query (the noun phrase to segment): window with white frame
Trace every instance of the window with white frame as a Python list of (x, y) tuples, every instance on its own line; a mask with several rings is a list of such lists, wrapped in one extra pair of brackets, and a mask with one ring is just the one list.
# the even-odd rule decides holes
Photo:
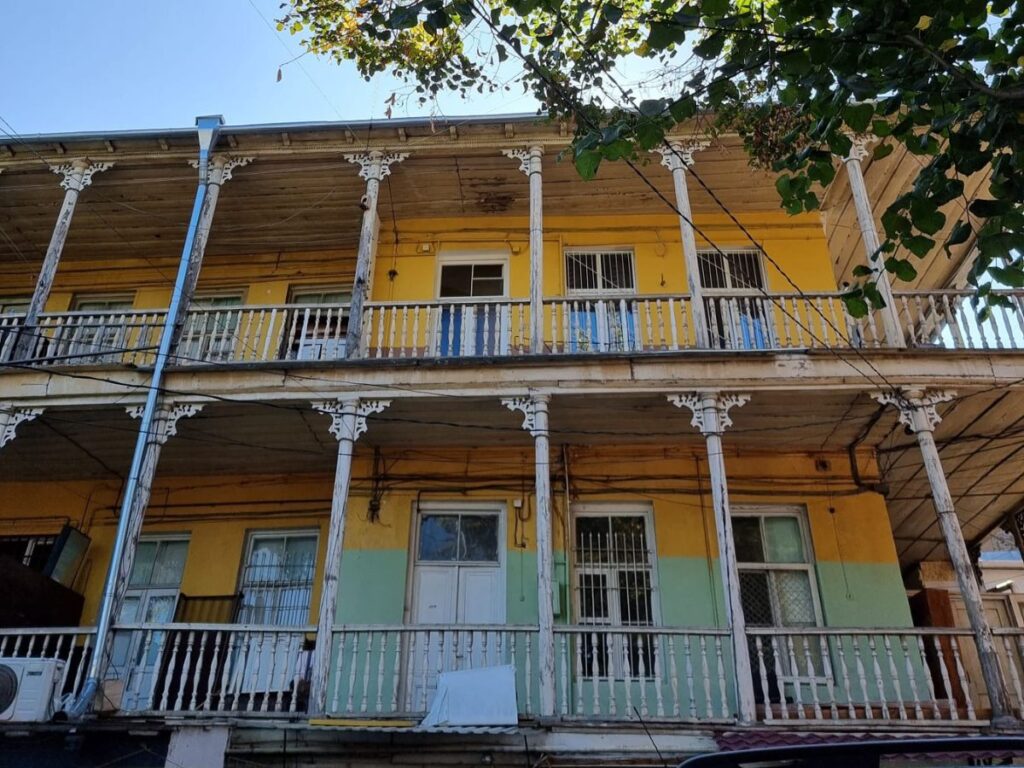
[(766, 289), (766, 283), (759, 251), (747, 249), (730, 249), (721, 251), (713, 250), (698, 250), (698, 260), (701, 284), (703, 288), (713, 291), (760, 292)]
[(242, 594), (239, 623), (290, 626), (305, 624), (309, 621), (318, 538), (316, 531), (301, 531), (256, 533), (250, 534), (242, 571), (240, 590)]
[(293, 286), (289, 293), (289, 303), (299, 306), (291, 310), (286, 321), (286, 335), (283, 342), (284, 351), (289, 359), (309, 360), (336, 359), (344, 358), (348, 325), (348, 306), (351, 300), (351, 290), (334, 286)]
[[(657, 625), (653, 559), (653, 543), (649, 510), (584, 509), (574, 511), (573, 534), (574, 605), (578, 624), (607, 628), (651, 627)], [(651, 634), (624, 631), (614, 632), (603, 631), (581, 634), (577, 651), (581, 658), (580, 665), (584, 676), (624, 679), (651, 677), (654, 671), (654, 646)]]
[(500, 297), (505, 295), (505, 263), (481, 258), (479, 261), (465, 259), (451, 260), (440, 264), (439, 297), (443, 299), (462, 299), (478, 297)]
[(55, 535), (30, 535), (16, 536), (0, 536), (0, 554), (11, 558), (30, 568), (35, 571), (41, 572), (45, 569), (57, 538)]
[[(798, 508), (739, 508), (734, 508), (732, 520), (744, 618), (748, 627), (798, 628), (813, 627), (820, 625), (820, 606), (804, 511)], [(828, 673), (817, 640), (796, 635), (793, 639), (794, 655), (780, 651), (779, 666), (787, 676), (809, 677), (813, 668), (815, 678)], [(769, 670), (775, 666), (774, 658), (767, 661)], [(772, 656), (770, 644), (763, 651)], [(796, 669), (792, 668), (792, 658), (796, 658)]]
[(573, 249), (564, 250), (566, 291), (568, 296), (591, 295), (596, 296), (630, 294), (635, 292), (634, 254), (631, 250), (617, 249)]

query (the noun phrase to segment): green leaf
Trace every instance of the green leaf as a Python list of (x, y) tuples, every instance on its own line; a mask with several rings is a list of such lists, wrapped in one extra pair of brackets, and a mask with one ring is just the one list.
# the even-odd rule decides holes
[(929, 198), (916, 197), (911, 201), (910, 210), (912, 223), (920, 231), (930, 235), (938, 232), (945, 224), (946, 217)]
[(874, 274), (874, 270), (870, 267), (866, 265), (855, 265), (852, 271), (853, 276), (858, 277), (866, 277), (870, 276)]
[(650, 24), (650, 31), (646, 43), (648, 47), (656, 51), (661, 51), (675, 44), (682, 43), (685, 39), (686, 30), (672, 22), (657, 21)]
[(869, 306), (862, 296), (861, 292), (855, 293), (848, 293), (841, 296), (843, 302), (849, 315), (855, 318), (862, 318), (867, 316), (869, 312)]
[(894, 145), (887, 143), (880, 143), (873, 149), (873, 160), (880, 160), (891, 154), (894, 150)]
[(874, 113), (874, 106), (869, 103), (862, 103), (845, 107), (842, 112), (844, 121), (854, 131), (858, 133), (863, 133), (867, 130)]
[(578, 173), (585, 180), (590, 180), (594, 178), (596, 174), (603, 157), (600, 152), (593, 150), (584, 150), (576, 155), (574, 163)]
[(898, 259), (891, 257), (885, 261), (886, 270), (894, 274), (900, 281), (909, 282), (913, 280), (917, 277), (917, 271), (911, 263), (904, 259)]
[(947, 252), (950, 247), (966, 242), (972, 233), (972, 229), (970, 223), (966, 221), (960, 221), (954, 227), (950, 235), (946, 241), (945, 246)]
[(901, 242), (912, 253), (919, 257), (923, 257), (928, 254), (935, 243), (934, 239), (920, 235), (908, 237), (904, 237)]
[(1007, 201), (982, 199), (976, 199), (969, 205), (969, 212), (981, 218), (989, 218), (1003, 214), (1009, 209), (1010, 205)]
[(1019, 266), (1015, 267), (1007, 268), (995, 266), (990, 266), (988, 272), (997, 280), (1004, 285), (1014, 288), (1024, 288), (1024, 271)]

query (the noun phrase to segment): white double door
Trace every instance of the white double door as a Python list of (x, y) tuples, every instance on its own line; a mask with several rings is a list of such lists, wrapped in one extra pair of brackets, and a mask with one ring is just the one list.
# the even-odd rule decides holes
[(508, 654), (507, 641), (502, 628), (506, 619), (506, 600), (502, 510), (498, 508), (451, 508), (431, 507), (418, 514), (416, 556), (413, 570), (411, 623), (423, 627), (410, 638), (406, 648), (407, 685), (414, 708), (422, 709), (429, 705), (440, 672), (502, 664)]

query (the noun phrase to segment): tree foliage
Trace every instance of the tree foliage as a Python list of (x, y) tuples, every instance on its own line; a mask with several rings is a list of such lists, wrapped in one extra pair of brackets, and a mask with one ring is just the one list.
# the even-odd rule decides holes
[[(572, 120), (575, 128), (570, 154), (581, 176), (594, 177), (603, 162), (633, 158), (662, 144), (680, 122), (694, 122), (702, 131), (738, 131), (754, 164), (775, 171), (782, 207), (791, 213), (814, 210), (856, 134), (872, 139), (876, 159), (902, 145), (922, 161), (913, 186), (883, 212), (884, 242), (872, 261), (901, 280), (914, 279), (916, 258), (974, 240), (977, 254), (968, 278), (988, 305), (1005, 301), (989, 291), (986, 273), (1001, 283), (1024, 288), (1024, 127), (1024, 7), (1008, 0), (854, 0), (848, 3), (819, 0), (415, 0), (289, 0), (281, 25), (300, 35), (311, 51), (354, 62), (365, 77), (387, 71), (409, 81), (423, 100), (446, 89), (468, 95), (510, 87), (512, 81), (533, 92), (551, 117)], [(872, 280), (873, 269), (865, 267), (850, 294), (852, 308), (882, 302)], [(968, 204), (962, 180), (983, 171), (991, 175), (981, 197)], [(643, 96), (621, 76), (622, 66), (646, 72)], [(935, 238), (949, 223), (942, 209), (957, 211), (957, 220), (943, 243)]]

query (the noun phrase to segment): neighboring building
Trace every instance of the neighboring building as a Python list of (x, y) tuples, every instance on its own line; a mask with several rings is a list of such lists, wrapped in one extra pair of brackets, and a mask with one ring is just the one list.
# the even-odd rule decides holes
[[(530, 117), (214, 127), (201, 123), (200, 140), (214, 141), (207, 194), (188, 219), (197, 184), (195, 130), (32, 136), (0, 146), (0, 585), (9, 599), (0, 613), (0, 665), (36, 673), (22, 680), (15, 705), (31, 721), (52, 676), (71, 722), (0, 722), (0, 749), (29, 760), (86, 757), (129, 764), (203, 764), (371, 763), (662, 763), (693, 753), (760, 741), (976, 730), (1010, 725), (1023, 713), (1021, 631), (987, 618), (967, 552), (1022, 505), (1024, 457), (1007, 435), (1024, 414), (1024, 294), (980, 324), (961, 281), (972, 243), (935, 250), (883, 308), (855, 320), (838, 297), (875, 237), (873, 218), (912, 181), (919, 161), (898, 151), (878, 162), (857, 150), (815, 214), (784, 215), (771, 176), (749, 169), (738, 138), (680, 142), (648, 162), (606, 164), (589, 184), (558, 158), (572, 129)], [(494, 677), (476, 700), (452, 682), (447, 703), (470, 716), (421, 727), (444, 671), (512, 665), (515, 689)], [(519, 722), (481, 718), (513, 700)], [(164, 326), (181, 296), (183, 310), (173, 335)], [(984, 178), (970, 179), (968, 199), (986, 188)], [(130, 472), (142, 416), (146, 433)], [(927, 569), (948, 559), (948, 579)]]

